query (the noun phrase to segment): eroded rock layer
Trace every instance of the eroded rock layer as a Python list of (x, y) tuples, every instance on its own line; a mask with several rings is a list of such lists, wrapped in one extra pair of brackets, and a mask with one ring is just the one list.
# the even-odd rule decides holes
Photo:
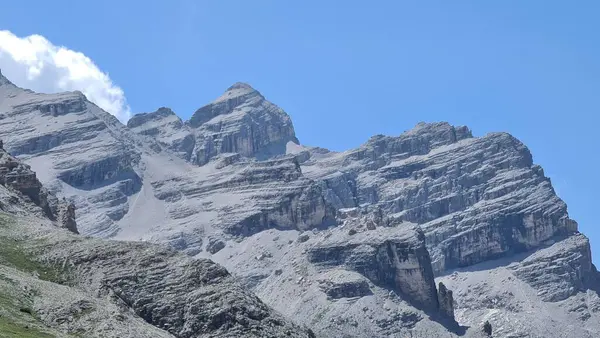
[[(183, 121), (167, 108), (134, 116), (126, 127), (85, 99), (81, 93), (39, 94), (18, 88), (2, 77), (0, 83), (0, 137), (5, 138), (6, 148), (37, 171), (39, 180), (61, 197), (65, 197), (77, 207), (79, 230), (87, 235), (164, 243), (197, 258), (210, 258), (224, 265), (243, 284), (276, 310), (313, 328), (322, 336), (347, 335), (354, 337), (433, 336), (460, 334), (469, 326), (468, 332), (480, 332), (485, 320), (494, 327), (494, 336), (519, 336), (526, 331), (542, 337), (548, 333), (590, 337), (600, 330), (597, 296), (598, 273), (592, 263), (589, 244), (568, 215), (566, 205), (555, 193), (550, 182), (525, 145), (507, 133), (493, 133), (475, 138), (467, 127), (425, 122), (397, 136), (374, 136), (357, 149), (341, 152), (299, 145), (288, 115), (247, 84), (236, 83), (215, 101), (197, 110), (189, 121)], [(131, 285), (139, 284), (122, 271), (114, 272), (130, 285), (121, 291), (126, 298), (138, 292)], [(135, 307), (150, 316), (163, 311), (163, 304)], [(557, 320), (534, 318), (530, 313), (553, 311)], [(71, 221), (73, 209), (66, 208), (54, 217)], [(183, 333), (186, 325), (170, 323)], [(578, 325), (560, 325), (576, 321)]]

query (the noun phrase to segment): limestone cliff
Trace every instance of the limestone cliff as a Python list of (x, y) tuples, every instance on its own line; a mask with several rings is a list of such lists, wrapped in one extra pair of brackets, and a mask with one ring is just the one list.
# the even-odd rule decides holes
[(189, 121), (183, 121), (167, 108), (133, 117), (126, 128), (76, 93), (43, 95), (20, 89), (3, 79), (0, 86), (1, 134), (8, 148), (41, 174), (40, 181), (76, 205), (80, 232), (87, 235), (164, 243), (197, 258), (210, 258), (224, 265), (245, 286), (278, 311), (308, 325), (323, 336), (344, 335), (360, 337), (461, 335), (467, 326), (478, 331), (489, 320), (496, 336), (551, 335), (590, 337), (600, 329), (598, 275), (592, 263), (589, 244), (568, 214), (566, 204), (557, 196), (540, 166), (536, 165), (527, 147), (508, 133), (493, 133), (476, 138), (467, 127), (440, 123), (422, 123), (397, 136), (375, 136), (356, 149), (339, 152), (299, 145), (289, 116), (246, 84), (235, 84), (218, 99), (196, 111)]
[[(311, 330), (295, 325), (278, 314), (241, 286), (223, 267), (207, 259), (193, 259), (166, 247), (148, 243), (121, 242), (86, 238), (77, 235), (74, 205), (58, 199), (46, 191), (30, 167), (7, 153), (0, 147), (0, 237), (0, 337), (6, 334), (29, 337), (69, 336), (104, 337), (297, 337), (315, 338)], [(70, 232), (55, 228), (52, 224), (65, 228)]]
[(211, 103), (198, 109), (185, 123), (168, 108), (161, 108), (155, 112), (135, 115), (128, 123), (128, 127), (137, 133), (158, 138), (159, 142), (179, 156), (195, 164), (203, 165), (219, 154), (236, 153), (249, 158), (265, 159), (278, 155), (285, 154), (287, 142), (299, 143), (296, 137), (290, 117), (280, 108), (268, 101), (257, 91), (247, 84), (243, 83), (237, 83), (226, 90), (224, 94)]

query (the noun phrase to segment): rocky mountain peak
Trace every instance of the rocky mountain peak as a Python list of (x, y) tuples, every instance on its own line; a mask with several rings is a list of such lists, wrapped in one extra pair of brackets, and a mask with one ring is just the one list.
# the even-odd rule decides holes
[(162, 107), (153, 112), (136, 114), (127, 123), (127, 127), (134, 132), (141, 135), (149, 136), (155, 141), (163, 147), (170, 149), (176, 155), (184, 159), (189, 160), (194, 146), (194, 137), (192, 132), (176, 114), (170, 108)]
[(471, 130), (466, 126), (454, 126), (446, 122), (435, 122), (433, 123), (419, 122), (415, 127), (407, 131), (402, 135), (411, 136), (420, 136), (430, 140), (435, 144), (439, 143), (444, 144), (456, 142), (464, 139), (473, 137)]
[(266, 159), (286, 153), (286, 146), (288, 142), (298, 143), (291, 119), (282, 109), (267, 100), (256, 90), (246, 83), (238, 82), (229, 87), (223, 94), (212, 102), (198, 109), (185, 124), (171, 109), (163, 107), (152, 113), (137, 114), (128, 121), (127, 126), (136, 133), (153, 137), (161, 144), (182, 158), (198, 165), (203, 165), (219, 154), (235, 153), (248, 158)]
[(253, 106), (256, 107), (261, 105), (266, 99), (257, 91), (249, 85), (241, 82), (238, 82), (231, 86), (219, 97), (211, 103), (200, 108), (193, 114), (188, 123), (192, 127), (196, 128), (218, 116), (227, 115), (237, 111), (240, 112), (243, 107)]
[(158, 115), (162, 116), (166, 116), (175, 115), (171, 108), (165, 107), (160, 107), (155, 113)]
[(176, 114), (169, 108), (165, 107), (161, 107), (154, 112), (146, 113), (139, 113), (130, 118), (127, 123), (127, 127), (134, 128), (149, 122), (152, 121), (158, 121), (163, 119), (167, 117), (176, 116)]
[(237, 100), (236, 104), (243, 104), (247, 100), (254, 98), (260, 100), (264, 100), (264, 97), (255, 89), (250, 85), (246, 83), (242, 82), (237, 82), (231, 86), (218, 98), (213, 102), (229, 101), (227, 100), (235, 99)]
[(206, 163), (213, 157), (222, 153), (237, 153), (245, 157), (252, 157), (260, 159), (265, 159), (273, 156), (285, 154), (287, 142), (298, 143), (291, 119), (282, 109), (267, 100), (257, 91), (247, 84), (238, 82), (227, 89), (224, 94), (211, 103), (197, 110), (186, 124), (192, 129), (195, 136), (196, 144), (190, 160), (196, 164), (202, 165)]
[(2, 70), (0, 68), (0, 86), (8, 85), (12, 85), (14, 86), (10, 80), (9, 80), (2, 74)]
[(227, 89), (226, 93), (229, 92), (237, 91), (242, 92), (248, 92), (246, 93), (252, 92), (256, 92), (256, 91), (252, 86), (247, 83), (243, 82), (237, 82), (235, 83)]

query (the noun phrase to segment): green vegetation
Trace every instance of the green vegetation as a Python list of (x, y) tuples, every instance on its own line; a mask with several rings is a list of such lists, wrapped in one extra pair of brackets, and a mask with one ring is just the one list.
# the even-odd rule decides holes
[(0, 235), (0, 264), (13, 267), (21, 271), (37, 274), (40, 279), (48, 281), (60, 283), (64, 281), (63, 272), (51, 266), (47, 266), (33, 259), (30, 253), (26, 252), (25, 248), (16, 239), (8, 239)]
[(67, 274), (65, 270), (57, 266), (42, 263), (36, 260), (33, 247), (28, 247), (27, 239), (21, 238), (17, 238), (7, 235), (10, 231), (10, 226), (15, 224), (14, 220), (11, 215), (0, 214), (0, 265), (4, 265), (13, 267), (21, 271), (36, 274), (39, 279), (56, 283), (63, 284), (67, 282), (66, 278)]
[(0, 274), (0, 337), (39, 338), (44, 338), (55, 337), (52, 335), (44, 332), (40, 327), (40, 325), (32, 309), (33, 301), (32, 296), (26, 294), (18, 288), (17, 284), (4, 275)]
[(0, 317), (0, 337), (23, 338), (54, 338), (55, 336), (43, 332), (26, 324), (20, 324), (14, 323), (12, 319)]
[(26, 246), (27, 240), (14, 238), (9, 234), (17, 232), (9, 228), (16, 224), (11, 216), (4, 214), (0, 214), (0, 338), (8, 337), (15, 338), (48, 338), (56, 336), (46, 332), (43, 325), (39, 321), (33, 309), (33, 298), (35, 294), (34, 290), (24, 290), (19, 283), (10, 277), (12, 268), (35, 275), (44, 280), (51, 281), (59, 281), (63, 279), (61, 271), (45, 265), (35, 260), (33, 255)]

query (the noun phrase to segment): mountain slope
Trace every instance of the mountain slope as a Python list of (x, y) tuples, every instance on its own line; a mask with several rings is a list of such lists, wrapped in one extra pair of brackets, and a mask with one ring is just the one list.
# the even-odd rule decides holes
[[(127, 202), (129, 197), (140, 189), (141, 183), (138, 166), (141, 158), (141, 148), (134, 145), (135, 141), (130, 132), (115, 118), (87, 100), (83, 94), (79, 92), (56, 94), (39, 94), (17, 87), (4, 78), (0, 82), (0, 138), (5, 140), (7, 151), (31, 164), (39, 174), (40, 180), (53, 192), (57, 192), (75, 202), (80, 213), (80, 231), (108, 237), (115, 232), (115, 224), (127, 211)], [(87, 225), (93, 222), (93, 227)]]
[(45, 190), (28, 167), (0, 149), (0, 260), (0, 336), (59, 337), (83, 336), (132, 337), (315, 337), (310, 331), (291, 324), (264, 304), (255, 296), (243, 289), (224, 268), (207, 259), (193, 259), (167, 248), (147, 243), (120, 242), (86, 238), (77, 235), (70, 204), (64, 205)]
[[(592, 265), (589, 243), (569, 217), (565, 206), (525, 145), (507, 133), (494, 133), (474, 138), (469, 128), (440, 123), (422, 123), (396, 137), (376, 135), (357, 149), (341, 152), (299, 145), (289, 116), (245, 83), (232, 85), (220, 98), (198, 110), (189, 121), (183, 121), (167, 108), (133, 117), (126, 127), (76, 94), (43, 95), (16, 88), (5, 79), (0, 82), (1, 132), (7, 145), (34, 168), (49, 169), (40, 179), (59, 195), (72, 200), (78, 208), (81, 233), (98, 236), (165, 243), (198, 259), (209, 258), (225, 266), (236, 279), (281, 313), (311, 327), (320, 336), (377, 337), (480, 335), (484, 321), (490, 321), (497, 337), (544, 336), (594, 337), (600, 329), (597, 269)], [(85, 135), (82, 139), (66, 136), (54, 142), (54, 135)]]

